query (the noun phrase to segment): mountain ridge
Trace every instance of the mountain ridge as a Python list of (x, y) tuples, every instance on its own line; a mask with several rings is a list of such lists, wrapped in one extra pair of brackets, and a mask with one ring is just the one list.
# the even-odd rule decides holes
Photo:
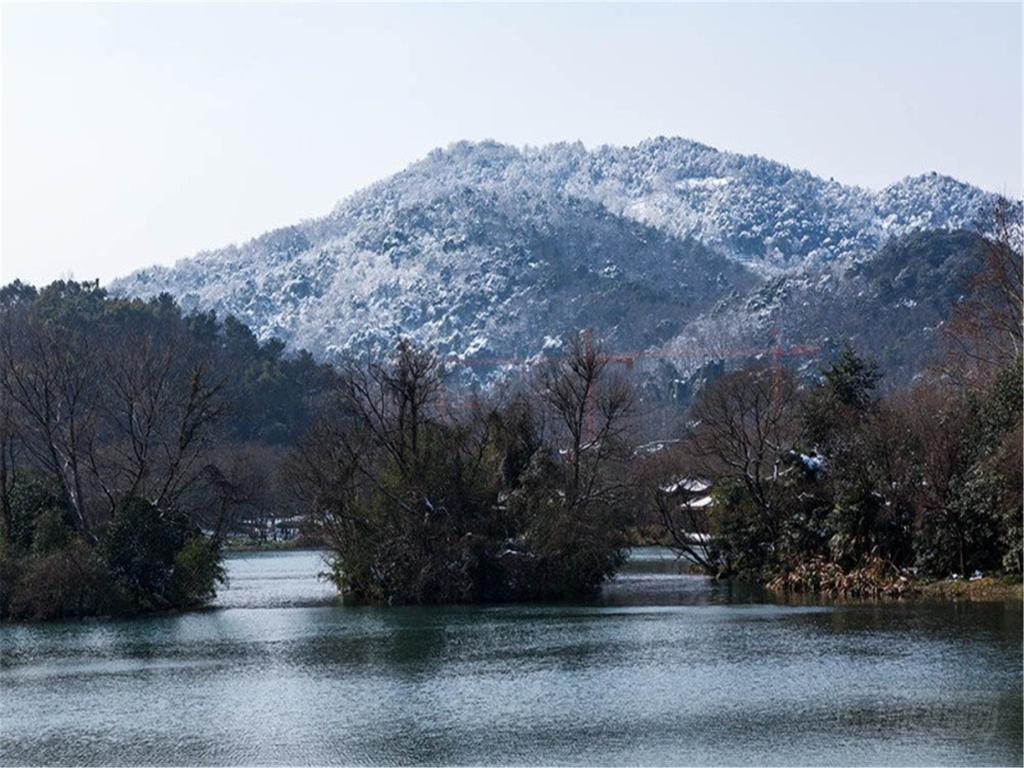
[[(825, 179), (756, 155), (739, 155), (686, 139), (658, 137), (627, 147), (602, 146), (588, 151), (580, 142), (518, 148), (496, 142), (456, 142), (343, 199), (327, 215), (270, 231), (243, 243), (200, 253), (170, 266), (142, 269), (111, 283), (112, 292), (142, 296), (170, 292), (187, 308), (237, 315), (263, 337), (278, 336), (330, 360), (358, 348), (387, 346), (399, 335), (409, 336), (458, 358), (527, 358), (574, 328), (590, 327), (619, 349), (677, 348), (715, 317), (733, 312), (732, 335), (763, 343), (766, 323), (784, 321), (788, 305), (780, 296), (755, 309), (743, 309), (780, 278), (792, 286), (833, 282), (837, 290), (860, 291), (854, 268), (891, 243), (923, 231), (955, 232), (973, 227), (995, 203), (997, 196), (938, 173), (906, 177), (875, 192)], [(826, 301), (829, 293), (802, 292), (805, 301)]]

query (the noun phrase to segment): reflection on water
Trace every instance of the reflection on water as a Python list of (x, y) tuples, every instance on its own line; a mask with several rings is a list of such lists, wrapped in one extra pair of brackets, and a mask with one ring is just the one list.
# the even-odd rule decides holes
[(331, 587), (315, 577), (325, 567), (315, 552), (235, 555), (228, 562), (230, 584), (209, 611), (136, 620), (0, 627), (0, 763), (123, 764), (1020, 764), (1022, 732), (1021, 603), (789, 605), (773, 603), (758, 591), (687, 575), (664, 549), (636, 552), (628, 569), (593, 601), (571, 605), (404, 608), (341, 607)]

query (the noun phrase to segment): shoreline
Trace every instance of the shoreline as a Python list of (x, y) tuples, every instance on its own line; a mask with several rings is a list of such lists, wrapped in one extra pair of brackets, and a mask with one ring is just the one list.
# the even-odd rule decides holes
[(310, 551), (324, 549), (323, 545), (307, 539), (295, 539), (287, 541), (245, 543), (241, 542), (231, 543), (224, 542), (222, 549), (223, 554), (240, 553), (251, 553), (285, 551)]
[[(911, 582), (908, 592), (902, 595), (873, 597), (831, 596), (821, 592), (791, 592), (769, 589), (766, 584), (755, 581), (746, 582), (763, 588), (768, 593), (783, 598), (827, 602), (860, 602), (917, 600), (956, 601), (986, 601), (991, 602), (1017, 600), (1024, 601), (1024, 582), (1018, 577), (1001, 575), (984, 577), (973, 581), (960, 579), (956, 580), (947, 579), (933, 580), (918, 579)], [(284, 552), (319, 551), (324, 549), (324, 545), (306, 540), (293, 540), (285, 542), (276, 542), (224, 545), (224, 554), (246, 554), (266, 552)], [(632, 543), (632, 547), (665, 547), (671, 549), (670, 545), (663, 541)], [(695, 567), (689, 573), (715, 579), (714, 575), (704, 573)]]
[[(735, 576), (725, 576), (726, 580), (733, 579), (761, 587), (768, 593), (781, 597), (826, 601), (927, 600), (958, 601), (995, 601), (1024, 600), (1024, 580), (1019, 576), (1007, 574), (999, 574), (976, 579), (934, 579), (910, 577), (907, 591), (903, 594), (873, 597), (867, 596), (829, 595), (822, 591), (795, 591), (769, 588), (766, 582), (739, 578)], [(635, 548), (646, 547), (665, 547), (672, 550), (672, 545), (665, 536), (654, 532), (652, 527), (639, 527), (630, 532), (630, 546)], [(714, 574), (705, 573), (694, 563), (689, 573), (715, 578)]]
[(961, 600), (976, 601), (995, 601), (1024, 600), (1024, 583), (1012, 577), (984, 577), (973, 581), (967, 580), (941, 580), (918, 584), (918, 591), (912, 598), (924, 599), (931, 598), (955, 601)]
[(783, 600), (809, 604), (853, 603), (954, 602), (1024, 602), (1024, 585), (1018, 577), (1004, 576), (982, 577), (974, 581), (944, 579), (938, 580), (911, 580), (907, 585), (906, 590), (900, 594), (859, 595), (839, 594), (830, 595), (822, 591), (790, 591), (783, 589), (774, 589), (761, 582), (751, 582), (760, 586), (769, 594), (774, 595)]

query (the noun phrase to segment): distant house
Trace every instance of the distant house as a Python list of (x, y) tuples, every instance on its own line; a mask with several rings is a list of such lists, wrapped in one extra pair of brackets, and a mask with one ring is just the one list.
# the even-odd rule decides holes
[(238, 532), (257, 540), (266, 541), (287, 541), (297, 538), (300, 534), (306, 522), (305, 515), (295, 515), (281, 518), (273, 517), (245, 519), (240, 521), (238, 527)]
[(713, 503), (711, 494), (712, 488), (711, 483), (703, 479), (683, 477), (675, 480), (659, 489), (665, 494), (674, 499), (681, 505), (693, 510), (709, 508)]
[(667, 508), (675, 508), (681, 515), (669, 514), (667, 519), (671, 521), (669, 525), (675, 548), (682, 551), (695, 561), (707, 567), (712, 561), (710, 549), (714, 537), (709, 532), (709, 514), (713, 509), (714, 504), (712, 483), (702, 478), (680, 477), (667, 484), (660, 487), (660, 491), (666, 496)]
[(301, 515), (295, 516), (272, 521), (272, 538), (276, 541), (287, 541), (297, 538), (301, 532), (305, 522), (305, 516)]

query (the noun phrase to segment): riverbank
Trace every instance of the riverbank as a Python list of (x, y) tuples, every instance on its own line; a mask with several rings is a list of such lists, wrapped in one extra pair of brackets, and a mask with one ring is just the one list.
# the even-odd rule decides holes
[[(998, 601), (1011, 600), (1024, 600), (1024, 586), (1020, 576), (1008, 575), (987, 576), (974, 579), (952, 579), (932, 580), (914, 577), (894, 570), (890, 573), (842, 573), (837, 571), (836, 576), (841, 580), (856, 580), (855, 576), (862, 575), (865, 581), (856, 589), (849, 589), (849, 583), (842, 588), (825, 588), (820, 579), (807, 580), (803, 578), (777, 579), (767, 583), (754, 580), (747, 583), (760, 586), (775, 594), (792, 596), (797, 595), (809, 600), (839, 600), (912, 599)], [(634, 547), (672, 547), (655, 526), (635, 528), (631, 533), (631, 541)], [(679, 572), (697, 575), (707, 575), (695, 564), (684, 564)], [(687, 563), (685, 556), (680, 555), (682, 562)]]
[(1019, 578), (1009, 577), (985, 577), (974, 580), (943, 580), (918, 585), (918, 597), (958, 600), (1024, 600), (1024, 585)]
[(250, 539), (236, 538), (229, 538), (223, 543), (222, 551), (226, 553), (276, 552), (315, 550), (322, 549), (322, 544), (314, 540), (304, 537), (298, 537), (290, 540), (272, 541), (258, 541)]
[(778, 595), (787, 601), (794, 601), (806, 604), (872, 602), (876, 601), (909, 602), (952, 602), (963, 601), (986, 602), (1024, 601), (1024, 588), (1019, 577), (1007, 576), (994, 576), (972, 580), (952, 579), (932, 581), (920, 579), (908, 579), (898, 591), (890, 590), (883, 585), (874, 592), (869, 591), (856, 593), (830, 592), (826, 590), (788, 590), (773, 581), (763, 586), (768, 592)]

